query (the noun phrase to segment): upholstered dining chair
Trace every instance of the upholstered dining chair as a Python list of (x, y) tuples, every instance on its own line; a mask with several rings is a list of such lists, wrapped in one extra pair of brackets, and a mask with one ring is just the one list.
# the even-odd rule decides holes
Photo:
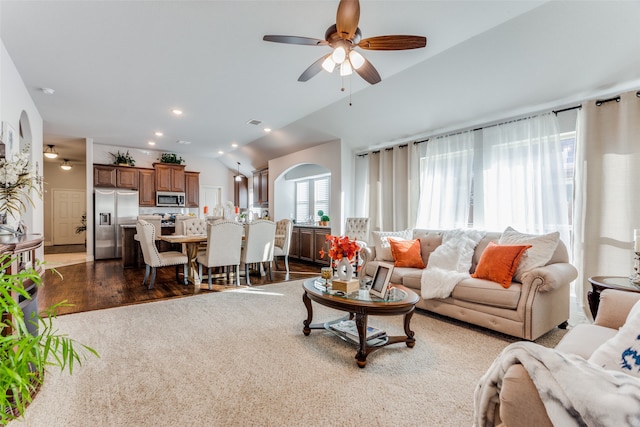
[(188, 256), (184, 254), (176, 251), (159, 252), (155, 244), (156, 233), (154, 225), (144, 220), (138, 220), (136, 224), (136, 229), (138, 238), (142, 250), (144, 262), (146, 266), (146, 270), (142, 285), (146, 283), (150, 273), (151, 273), (148, 289), (153, 289), (156, 276), (156, 268), (168, 266), (176, 266), (176, 280), (180, 282), (179, 275), (179, 265), (183, 266), (184, 285), (188, 284), (187, 269)]
[(186, 220), (190, 220), (195, 218), (190, 215), (178, 214), (179, 215), (175, 215), (174, 223), (175, 227), (175, 234), (178, 235), (183, 235), (185, 234), (184, 227), (183, 225)]
[[(223, 220), (207, 226), (207, 245), (205, 251), (199, 251), (196, 259), (198, 264), (199, 274), (202, 278), (202, 269), (204, 265), (208, 270), (208, 280), (209, 290), (212, 286), (212, 267), (234, 267), (236, 285), (239, 285), (240, 265), (241, 257), (242, 239), (244, 232), (244, 226), (236, 221)], [(227, 282), (229, 279), (229, 271), (227, 271)]]
[(160, 240), (162, 223), (162, 216), (160, 215), (153, 214), (149, 215), (140, 215), (136, 218), (139, 220), (143, 220), (150, 223), (154, 226), (156, 232), (155, 233), (155, 241)]
[(291, 219), (283, 219), (276, 222), (276, 227), (274, 245), (274, 260), (276, 269), (278, 268), (277, 257), (284, 257), (287, 278), (289, 274), (289, 266), (288, 259), (290, 248), (293, 225)]
[(275, 222), (266, 220), (258, 220), (251, 222), (245, 226), (245, 243), (242, 249), (241, 260), (245, 267), (246, 284), (250, 286), (249, 264), (256, 263), (261, 264), (268, 263), (269, 271), (269, 280), (272, 280), (272, 276), (271, 265), (273, 260), (274, 250), (274, 243), (276, 226)]

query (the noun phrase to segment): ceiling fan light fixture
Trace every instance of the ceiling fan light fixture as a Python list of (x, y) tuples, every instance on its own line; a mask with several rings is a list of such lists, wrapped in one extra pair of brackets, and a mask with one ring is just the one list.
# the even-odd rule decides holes
[(359, 52), (355, 51), (352, 50), (349, 54), (349, 60), (351, 64), (354, 69), (358, 69), (365, 63), (365, 59)]
[(57, 158), (58, 156), (58, 152), (55, 150), (54, 145), (48, 145), (46, 149), (44, 150), (43, 155), (48, 158), (53, 159)]
[(72, 169), (72, 166), (69, 160), (68, 159), (64, 159), (64, 160), (60, 167), (64, 170), (67, 171)]
[(345, 61), (346, 57), (346, 52), (343, 46), (338, 46), (333, 52), (331, 56), (333, 60), (336, 64), (341, 64)]
[(336, 64), (331, 55), (330, 55), (323, 61), (322, 66), (322, 68), (327, 71), (327, 72), (332, 73), (335, 68)]
[(352, 74), (352, 67), (349, 61), (345, 61), (341, 64), (340, 69), (340, 75), (343, 76), (347, 76)]

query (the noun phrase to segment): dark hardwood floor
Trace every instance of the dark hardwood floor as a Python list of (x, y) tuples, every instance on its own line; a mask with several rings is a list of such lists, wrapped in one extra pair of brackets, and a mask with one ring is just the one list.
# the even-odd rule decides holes
[[(208, 289), (207, 278), (198, 288), (191, 284), (186, 286), (176, 281), (174, 267), (158, 268), (154, 289), (148, 290), (146, 285), (142, 285), (145, 268), (131, 268), (123, 269), (121, 260), (101, 260), (56, 268), (56, 271), (46, 270), (44, 274), (44, 285), (38, 290), (38, 306), (41, 311), (54, 304), (65, 300), (71, 306), (61, 307), (57, 310), (57, 314), (66, 314), (114, 307), (188, 296), (209, 292), (218, 292), (236, 288), (233, 281), (228, 284), (224, 275), (215, 278), (212, 291)], [(253, 286), (286, 281), (294, 281), (319, 275), (320, 266), (312, 264), (290, 260), (290, 273), (288, 279), (284, 270), (284, 263), (280, 259), (279, 266), (280, 270), (273, 269), (273, 282), (268, 281), (268, 276), (260, 276), (257, 271), (251, 271), (251, 282)], [(244, 287), (245, 280), (242, 275), (240, 283)]]

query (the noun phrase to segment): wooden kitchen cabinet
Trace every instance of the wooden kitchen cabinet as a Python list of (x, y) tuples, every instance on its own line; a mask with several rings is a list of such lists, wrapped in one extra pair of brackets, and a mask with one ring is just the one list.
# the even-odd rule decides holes
[(269, 196), (268, 192), (269, 182), (269, 173), (268, 169), (258, 170), (253, 172), (253, 205), (256, 207), (263, 207), (268, 208), (269, 204)]
[(116, 188), (124, 188), (128, 189), (137, 190), (139, 185), (139, 170), (135, 168), (129, 167), (116, 167)]
[(94, 167), (94, 187), (120, 188), (137, 190), (139, 183), (139, 170), (136, 168), (126, 166), (106, 165), (96, 165)]
[(116, 188), (116, 166), (100, 165), (94, 165), (94, 187), (105, 187)]
[(155, 191), (180, 192), (186, 192), (185, 171), (185, 165), (179, 165), (159, 163), (154, 163), (155, 175)]
[(185, 172), (185, 178), (186, 196), (185, 204), (187, 208), (195, 208), (199, 207), (199, 172)]
[(246, 177), (242, 176), (240, 181), (234, 180), (234, 205), (239, 207), (241, 209), (248, 209), (248, 180)]
[(155, 206), (156, 201), (155, 194), (155, 171), (152, 169), (139, 169), (139, 206)]
[(294, 226), (292, 232), (290, 252), (289, 257), (302, 260), (325, 266), (331, 264), (328, 255), (323, 258), (320, 255), (320, 250), (323, 249), (328, 253), (328, 244), (326, 241), (326, 234), (331, 234), (331, 229), (328, 227)]

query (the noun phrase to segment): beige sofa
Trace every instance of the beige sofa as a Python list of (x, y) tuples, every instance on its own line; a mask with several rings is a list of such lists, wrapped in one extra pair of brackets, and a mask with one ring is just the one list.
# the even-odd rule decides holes
[[(491, 281), (472, 278), (466, 279), (457, 284), (450, 297), (442, 299), (421, 299), (416, 307), (527, 340), (534, 340), (557, 326), (566, 326), (566, 322), (569, 318), (570, 296), (570, 284), (577, 276), (577, 270), (568, 263), (568, 255), (565, 245), (560, 241), (550, 261), (544, 266), (533, 270), (525, 276), (524, 283), (513, 282), (509, 288), (505, 288), (499, 284)], [(422, 260), (427, 266), (430, 253), (442, 243), (442, 231), (414, 229), (413, 238), (420, 238)], [(415, 290), (420, 296), (422, 269), (412, 268), (394, 268), (390, 283), (400, 284)], [(375, 246), (371, 245), (361, 251), (363, 262), (361, 275), (374, 276), (377, 264)], [(489, 232), (477, 245), (473, 256), (471, 273), (473, 273), (482, 253), (490, 241), (497, 242), (502, 234), (498, 232)]]
[[(632, 307), (640, 298), (640, 294), (608, 289), (601, 293), (598, 312), (594, 324), (579, 324), (572, 328), (556, 347), (560, 352), (576, 354), (587, 360), (597, 348), (606, 341), (616, 335), (620, 327), (624, 324), (628, 314)], [(496, 424), (505, 427), (517, 426), (522, 427), (539, 427), (552, 426), (536, 388), (522, 365), (517, 364), (510, 367), (505, 374), (500, 393), (500, 403), (496, 410)]]

